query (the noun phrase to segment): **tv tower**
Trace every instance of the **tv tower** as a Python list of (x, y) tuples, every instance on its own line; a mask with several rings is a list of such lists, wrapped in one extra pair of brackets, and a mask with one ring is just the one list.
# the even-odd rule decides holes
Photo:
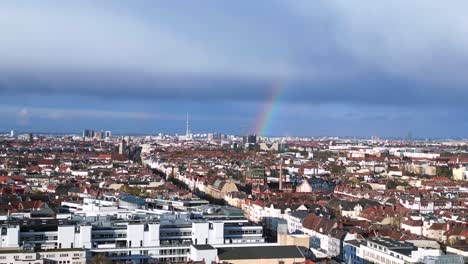
[(188, 139), (190, 138), (190, 134), (189, 119), (189, 115), (187, 111), (186, 120), (186, 138)]

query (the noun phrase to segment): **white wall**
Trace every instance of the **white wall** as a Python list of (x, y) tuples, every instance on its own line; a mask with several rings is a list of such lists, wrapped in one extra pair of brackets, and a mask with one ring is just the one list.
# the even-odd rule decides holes
[(1, 247), (18, 247), (19, 245), (19, 226), (10, 226), (6, 227), (2, 227), (2, 229), (4, 228), (6, 229), (6, 233), (5, 235), (1, 235), (0, 233), (0, 239), (1, 239), (0, 243)]
[(193, 222), (192, 225), (192, 240), (193, 244), (206, 244), (208, 240), (209, 230), (209, 224), (208, 222), (200, 223)]
[(70, 226), (62, 225), (58, 227), (58, 239), (57, 244), (58, 242), (58, 248), (72, 248), (72, 243), (74, 248), (75, 246), (76, 248), (75, 237), (75, 227), (74, 225)]
[(224, 223), (222, 222), (212, 222), (211, 221), (210, 226), (212, 226), (212, 229), (209, 230), (209, 236), (208, 243), (212, 245), (221, 244), (225, 243), (224, 242)]
[(160, 226), (159, 224), (155, 223), (150, 223), (152, 224), (148, 224), (148, 231), (145, 231), (144, 238), (144, 245), (145, 247), (150, 246), (159, 246), (160, 242), (159, 238)]
[(131, 224), (131, 223), (127, 225), (127, 243), (128, 247), (140, 247), (140, 244), (142, 244), (144, 231), (144, 225), (142, 224)]
[(83, 247), (88, 249), (92, 247), (91, 239), (92, 237), (91, 230), (92, 232), (92, 226), (80, 226), (80, 233), (76, 234), (77, 238), (75, 239), (77, 243), (78, 244), (74, 247)]

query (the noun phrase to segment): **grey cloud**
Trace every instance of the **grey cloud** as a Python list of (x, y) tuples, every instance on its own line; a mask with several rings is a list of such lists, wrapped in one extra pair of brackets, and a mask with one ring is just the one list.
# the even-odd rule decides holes
[[(31, 71), (54, 71), (58, 69), (71, 71), (90, 70), (107, 70), (112, 69), (141, 72), (154, 75), (179, 74), (219, 74), (225, 76), (248, 78), (269, 78), (273, 76), (285, 78), (306, 75), (300, 68), (284, 60), (262, 56), (240, 57), (241, 52), (231, 50), (227, 47), (212, 48), (209, 44), (210, 39), (201, 40), (187, 37), (184, 33), (164, 28), (154, 21), (149, 22), (124, 12), (109, 12), (104, 8), (96, 8), (91, 5), (68, 5), (47, 2), (43, 4), (16, 5), (5, 3), (0, 4), (0, 31), (3, 40), (0, 44), (1, 68)], [(307, 76), (330, 75), (329, 71), (322, 73), (318, 67), (312, 71), (308, 71)]]
[(455, 80), (466, 83), (468, 79), (458, 73), (467, 69), (468, 65), (468, 17), (466, 13), (468, 2), (462, 0), (449, 2), (416, 0), (416, 1), (393, 0), (389, 1), (363, 1), (358, 4), (354, 2), (341, 0), (323, 1), (300, 1), (288, 1), (288, 5), (296, 15), (303, 17), (308, 25), (313, 25), (317, 22), (315, 12), (318, 7), (326, 10), (333, 25), (333, 34), (335, 42), (345, 54), (352, 56), (356, 61), (375, 70), (380, 70), (390, 75), (407, 79), (426, 80), (449, 82)]
[[(5, 105), (0, 105), (0, 115), (4, 118), (15, 116), (18, 124), (21, 125), (28, 125), (31, 119), (44, 119), (54, 121), (80, 119), (95, 119), (100, 120), (109, 119), (132, 120), (148, 121), (149, 122), (158, 120), (163, 121), (175, 121), (183, 123), (186, 119), (186, 114), (159, 113), (138, 111), (121, 111), (109, 110), (89, 109), (67, 108), (34, 107), (29, 107)], [(189, 119), (193, 120), (206, 122), (213, 121), (217, 121), (246, 122), (245, 118), (234, 116), (217, 116), (195, 115), (191, 114)]]
[(21, 107), (0, 105), (0, 112), (5, 116), (16, 114), (18, 123), (24, 125), (28, 124), (31, 118), (37, 118), (57, 120), (75, 118), (115, 118), (143, 120), (158, 120), (156, 119), (165, 120), (169, 119), (172, 120), (184, 120), (184, 116), (180, 115), (158, 114), (146, 112), (115, 111), (99, 110), (74, 109), (70, 108), (62, 109), (58, 108), (36, 107)]
[[(449, 3), (420, 1), (367, 1), (361, 4), (337, 1), (295, 1), (283, 2), (289, 11), (275, 11), (275, 19), (267, 20), (263, 26), (249, 25), (235, 26), (244, 18), (242, 13), (221, 14), (212, 23), (221, 23), (220, 17), (227, 14), (232, 23), (219, 30), (228, 29), (234, 33), (203, 32), (203, 27), (190, 34), (179, 27), (169, 27), (156, 18), (149, 22), (120, 10), (108, 10), (105, 5), (78, 4), (70, 6), (50, 2), (26, 5), (0, 3), (0, 33), (5, 38), (0, 44), (0, 93), (80, 95), (119, 99), (158, 100), (202, 100), (265, 101), (274, 82), (281, 81), (285, 83), (284, 94), (281, 99), (289, 103), (331, 103), (388, 105), (461, 104), (468, 95), (464, 73), (468, 62), (467, 4), (463, 0)], [(229, 39), (219, 41), (219, 35)]]

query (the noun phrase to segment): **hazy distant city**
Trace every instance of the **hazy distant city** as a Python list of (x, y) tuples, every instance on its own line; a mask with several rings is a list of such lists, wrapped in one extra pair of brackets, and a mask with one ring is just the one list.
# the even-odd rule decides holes
[(5, 0), (0, 2), (0, 264), (85, 264), (132, 263), (251, 264), (468, 264), (468, 77), (468, 1), (397, 0), (367, 1), (332, 0), (184, 1), (21, 1)]

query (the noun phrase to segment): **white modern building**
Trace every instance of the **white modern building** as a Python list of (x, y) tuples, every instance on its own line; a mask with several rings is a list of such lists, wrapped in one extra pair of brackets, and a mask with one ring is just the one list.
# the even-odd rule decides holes
[(35, 252), (31, 250), (20, 248), (12, 248), (8, 249), (0, 249), (0, 263), (12, 263), (45, 264), (59, 263), (70, 264), (86, 264), (86, 254), (85, 250), (81, 249), (58, 249), (54, 250), (42, 251)]
[(381, 264), (396, 264), (417, 263), (421, 263), (425, 257), (435, 257), (443, 255), (440, 249), (416, 247), (413, 243), (397, 241), (387, 238), (370, 238), (365, 244), (361, 244), (358, 256), (359, 257), (372, 263)]
[(1, 235), (1, 248), (18, 248), (24, 246), (31, 248), (36, 252), (51, 250), (67, 250), (78, 249), (85, 250), (89, 259), (100, 253), (113, 260), (125, 261), (129, 260), (144, 263), (155, 260), (162, 261), (185, 261), (192, 245), (222, 245), (226, 244), (239, 245), (264, 243), (263, 230), (261, 226), (251, 224), (247, 221), (231, 220), (221, 220), (211, 221), (204, 219), (200, 220), (182, 219), (169, 220), (143, 219), (122, 220), (109, 217), (88, 217), (79, 219), (65, 220), (50, 219), (44, 220), (0, 221)]

